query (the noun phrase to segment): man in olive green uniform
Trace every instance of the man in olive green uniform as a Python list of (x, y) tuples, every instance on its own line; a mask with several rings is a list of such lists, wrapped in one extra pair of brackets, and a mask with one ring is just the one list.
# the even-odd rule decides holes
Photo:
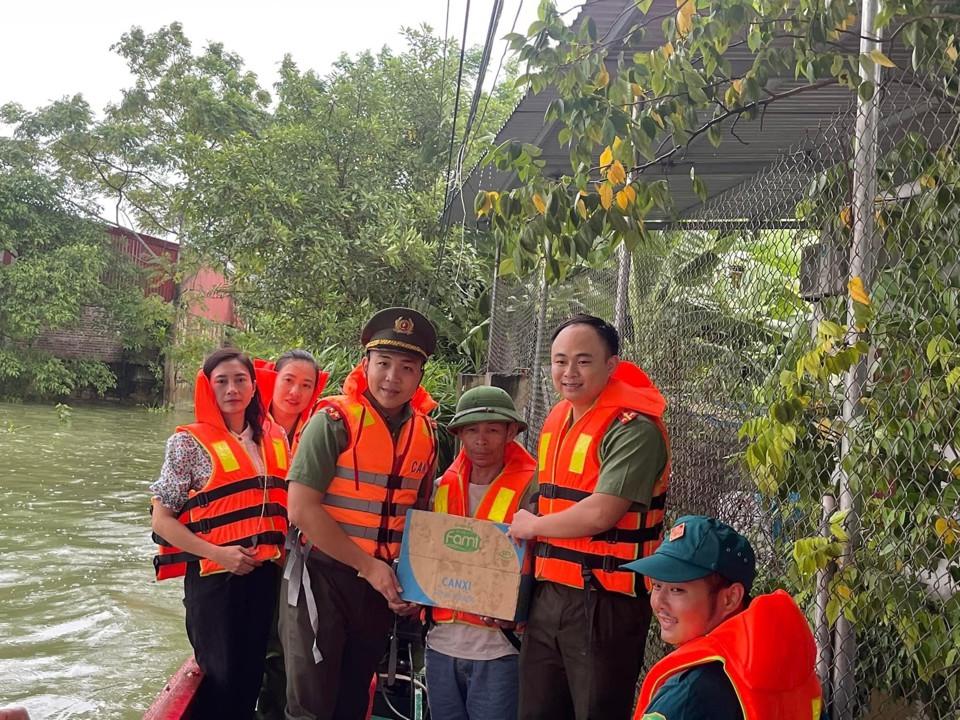
[(346, 379), (342, 395), (324, 398), (304, 431), (289, 473), (289, 521), (299, 530), (292, 533), (281, 595), (280, 631), (288, 677), (286, 717), (290, 720), (355, 720), (366, 715), (370, 681), (385, 650), (395, 614), (408, 615), (419, 608), (400, 599), (401, 588), (391, 565), (399, 553), (406, 509), (427, 509), (436, 467), (436, 424), (427, 414), (437, 405), (421, 386), (424, 364), (436, 345), (435, 330), (424, 316), (408, 308), (390, 308), (373, 315), (360, 336), (367, 355)]
[(639, 367), (619, 359), (619, 337), (613, 326), (594, 316), (577, 315), (561, 323), (553, 335), (551, 351), (552, 381), (561, 398), (544, 423), (539, 440), (539, 515), (519, 509), (511, 525), (510, 534), (518, 539), (537, 539), (536, 582), (520, 658), (521, 685), (520, 720), (628, 720), (634, 697), (652, 611), (642, 577), (619, 569), (625, 563), (652, 552), (662, 537), (663, 511), (669, 467), (667, 436), (662, 420), (665, 400)]

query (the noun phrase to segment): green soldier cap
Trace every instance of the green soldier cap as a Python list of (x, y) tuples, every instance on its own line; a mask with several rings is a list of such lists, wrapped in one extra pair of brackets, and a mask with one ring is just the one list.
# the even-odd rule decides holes
[(686, 516), (678, 519), (654, 554), (626, 564), (622, 568), (629, 569), (658, 581), (676, 583), (693, 581), (707, 576), (715, 572), (733, 582), (741, 583), (749, 594), (756, 574), (756, 564), (754, 551), (747, 539), (717, 519), (703, 516)]
[(455, 433), (459, 429), (468, 425), (485, 422), (508, 423), (519, 423), (521, 432), (527, 429), (527, 425), (515, 408), (514, 402), (509, 394), (501, 388), (488, 386), (478, 386), (466, 391), (460, 398), (457, 404), (456, 413), (447, 427), (448, 431)]
[(382, 310), (373, 315), (361, 331), (361, 342), (367, 351), (378, 350), (401, 352), (417, 356), (426, 361), (436, 348), (436, 332), (433, 326), (425, 316), (415, 310), (404, 307), (395, 307)]

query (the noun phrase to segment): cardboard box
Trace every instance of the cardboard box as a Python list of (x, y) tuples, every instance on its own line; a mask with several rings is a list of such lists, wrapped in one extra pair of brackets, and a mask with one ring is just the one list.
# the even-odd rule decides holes
[(519, 545), (505, 535), (509, 525), (439, 513), (411, 510), (407, 514), (397, 574), (404, 591), (400, 596), (405, 600), (425, 605), (449, 608), (507, 620), (524, 620), (533, 580), (532, 561), (525, 542)]

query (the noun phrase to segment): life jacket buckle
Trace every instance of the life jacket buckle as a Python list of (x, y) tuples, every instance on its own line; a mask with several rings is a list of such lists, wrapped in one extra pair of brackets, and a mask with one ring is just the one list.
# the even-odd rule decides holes
[(602, 559), (602, 568), (603, 572), (611, 573), (619, 570), (620, 565), (623, 561), (618, 557), (611, 555), (605, 555)]
[(604, 535), (604, 541), (608, 544), (616, 544), (619, 540), (618, 541), (619, 535), (618, 528), (614, 527), (607, 531)]
[(209, 518), (204, 518), (199, 521), (199, 532), (204, 534), (209, 533), (213, 529)]
[(207, 493), (202, 492), (195, 494), (194, 498), (196, 502), (199, 507), (207, 507), (209, 504), (209, 499)]

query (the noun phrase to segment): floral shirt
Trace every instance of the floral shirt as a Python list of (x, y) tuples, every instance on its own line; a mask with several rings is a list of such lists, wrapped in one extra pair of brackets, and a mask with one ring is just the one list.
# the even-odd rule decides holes
[[(175, 512), (179, 512), (189, 497), (190, 491), (200, 491), (208, 482), (213, 472), (211, 457), (195, 438), (186, 431), (174, 433), (167, 441), (164, 462), (157, 481), (150, 486), (153, 496), (166, 507)], [(252, 430), (247, 426), (240, 435), (236, 436), (246, 450), (254, 465), (261, 474), (265, 471), (259, 449), (252, 439)]]

